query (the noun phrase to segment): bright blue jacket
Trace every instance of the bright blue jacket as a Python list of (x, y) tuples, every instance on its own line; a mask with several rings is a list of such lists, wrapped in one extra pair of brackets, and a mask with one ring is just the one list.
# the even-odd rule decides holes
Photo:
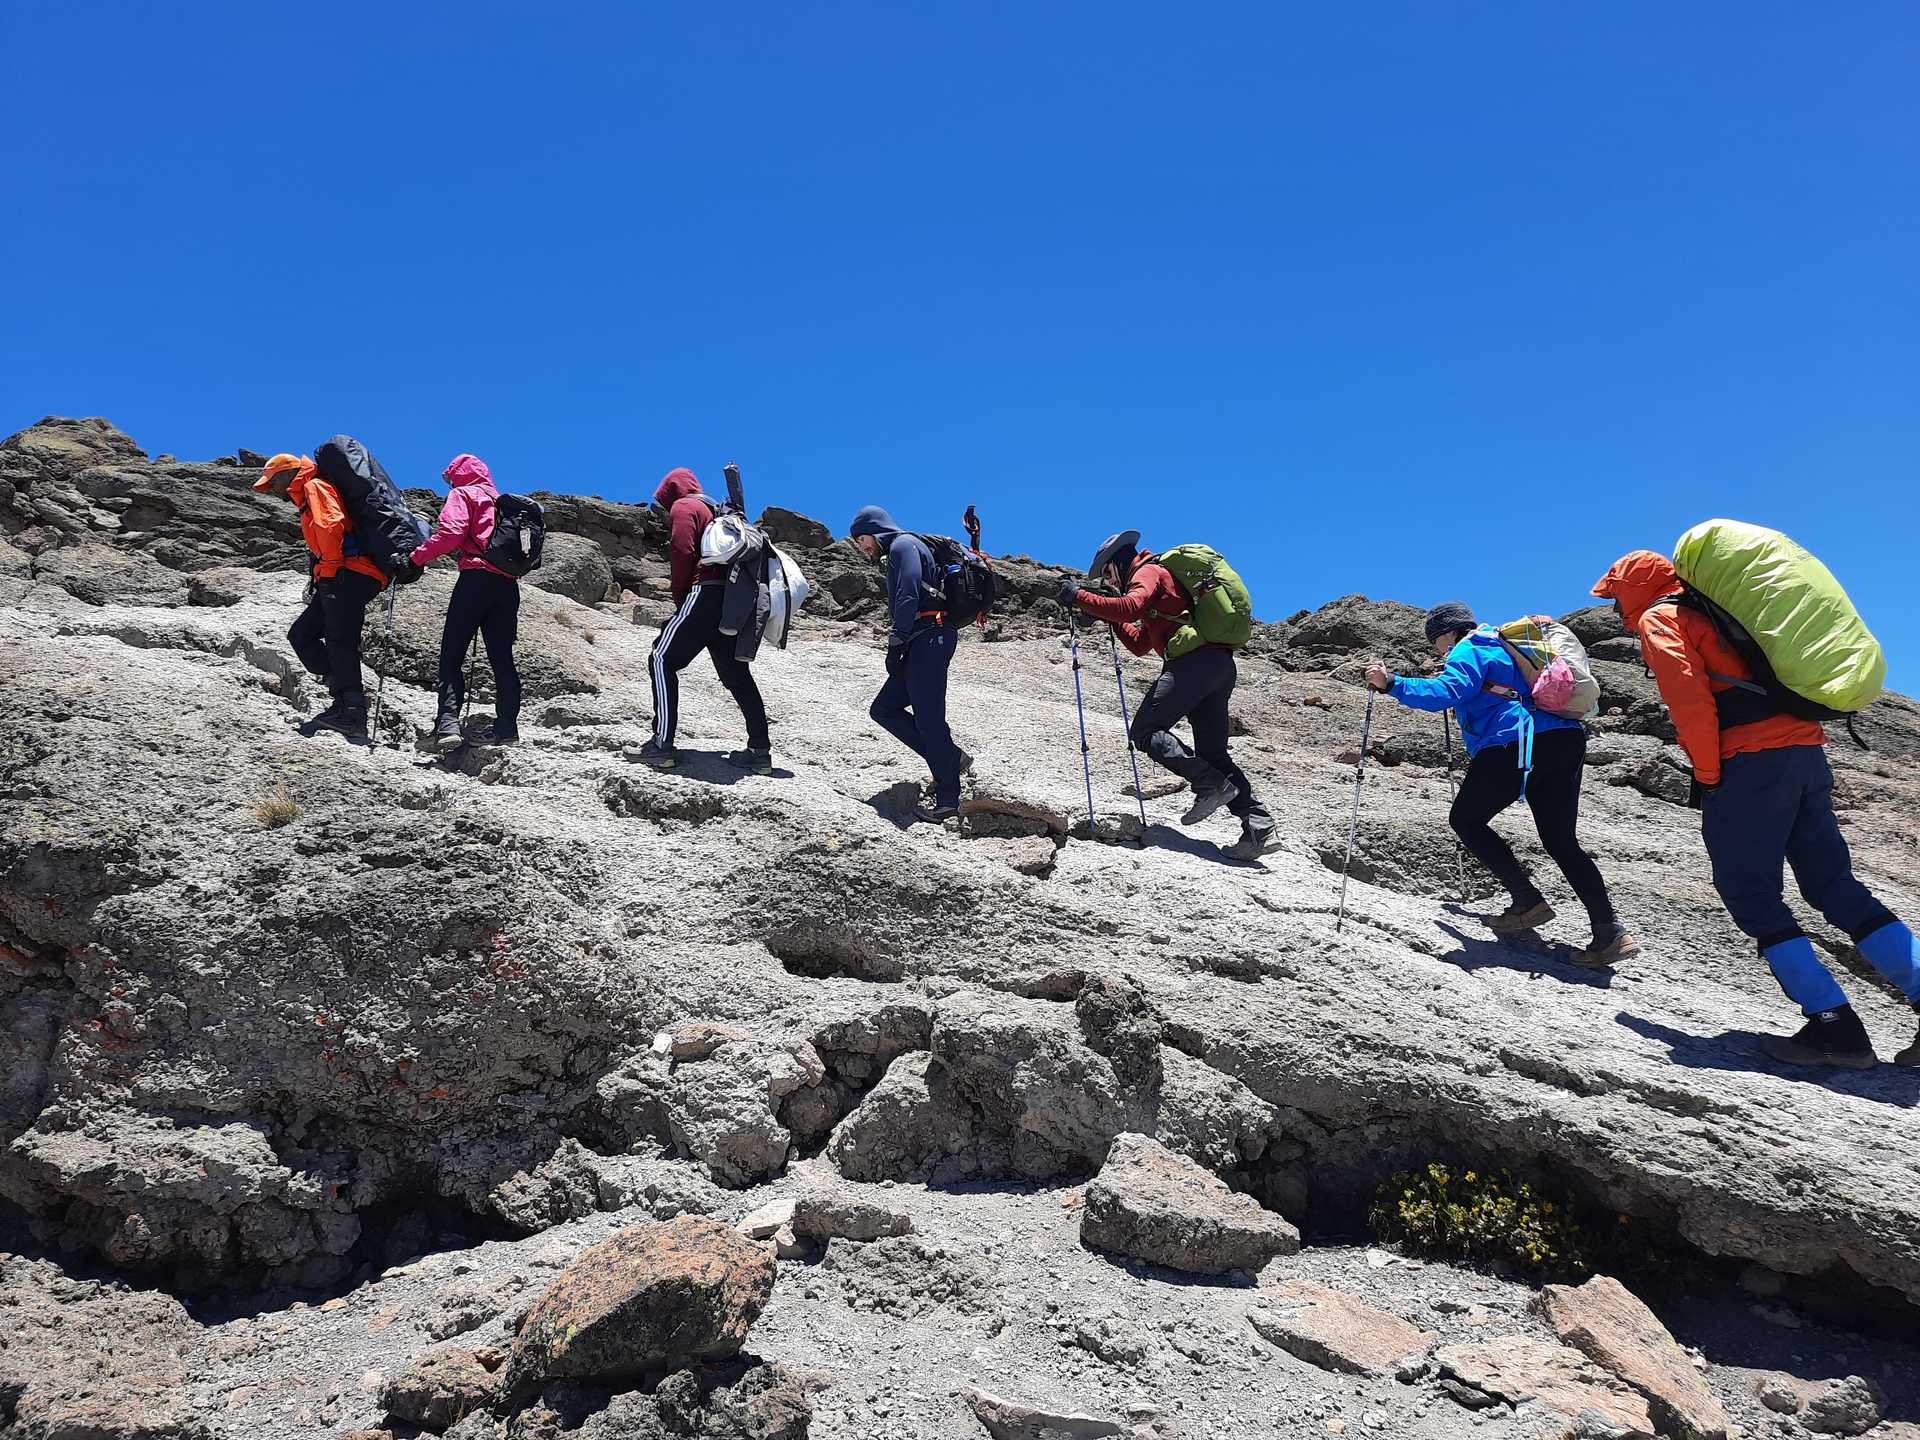
[(1455, 710), (1466, 750), (1470, 757), (1489, 747), (1521, 742), (1519, 757), (1522, 768), (1529, 768), (1533, 732), (1578, 727), (1580, 722), (1548, 713), (1517, 697), (1529, 694), (1527, 685), (1505, 646), (1495, 637), (1476, 629), (1457, 642), (1447, 655), (1442, 672), (1431, 680), (1396, 676), (1389, 693), (1409, 707), (1427, 711)]

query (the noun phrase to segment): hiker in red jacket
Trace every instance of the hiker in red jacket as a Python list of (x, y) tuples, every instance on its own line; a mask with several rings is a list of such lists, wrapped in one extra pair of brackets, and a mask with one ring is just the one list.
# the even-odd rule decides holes
[[(1168, 770), (1188, 781), (1196, 797), (1181, 822), (1193, 826), (1224, 807), (1243, 822), (1241, 838), (1224, 852), (1232, 859), (1251, 860), (1271, 846), (1276, 823), (1255, 796), (1250, 781), (1228, 754), (1229, 703), (1238, 675), (1231, 646), (1207, 644), (1167, 662), (1132, 718), (1132, 742)], [(1183, 624), (1192, 603), (1169, 569), (1156, 562), (1153, 552), (1138, 548), (1140, 533), (1133, 529), (1110, 537), (1096, 552), (1088, 577), (1105, 581), (1122, 593), (1110, 596), (1091, 591), (1070, 580), (1062, 582), (1060, 604), (1107, 622), (1122, 643), (1135, 655), (1165, 655), (1168, 641)], [(1195, 742), (1191, 750), (1170, 731), (1181, 719), (1189, 720)]]
[(438, 713), (429, 744), (436, 751), (456, 750), (465, 743), (459, 717), (465, 701), (465, 655), (476, 633), (482, 637), (494, 678), (496, 710), (489, 743), (517, 744), (522, 687), (514, 656), (520, 595), (519, 580), (490, 564), (483, 556), (495, 529), (498, 493), (486, 463), (471, 454), (460, 454), (447, 464), (441, 478), (450, 488), (431, 536), (411, 553), (411, 563), (422, 568), (446, 554), (456, 554), (459, 572), (445, 618), (439, 656)]
[(700, 540), (716, 514), (692, 471), (675, 467), (660, 482), (652, 503), (668, 518), (671, 593), (677, 607), (658, 635), (649, 658), (655, 714), (653, 735), (634, 757), (657, 770), (667, 770), (679, 764), (675, 741), (678, 715), (678, 674), (704, 648), (721, 683), (733, 697), (747, 723), (747, 748), (729, 753), (723, 758), (740, 768), (764, 775), (772, 772), (769, 725), (765, 706), (749, 665), (736, 656), (736, 636), (720, 633), (726, 567), (700, 563)]

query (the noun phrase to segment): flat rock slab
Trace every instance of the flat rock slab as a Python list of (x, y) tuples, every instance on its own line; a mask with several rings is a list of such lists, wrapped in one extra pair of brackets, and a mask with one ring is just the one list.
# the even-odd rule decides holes
[(1549, 1285), (1538, 1300), (1541, 1315), (1559, 1338), (1626, 1382), (1646, 1399), (1660, 1433), (1692, 1440), (1725, 1440), (1729, 1420), (1683, 1350), (1648, 1307), (1612, 1277), (1597, 1276), (1578, 1287)]
[(1236, 1269), (1257, 1270), (1274, 1256), (1298, 1252), (1301, 1237), (1293, 1225), (1249, 1197), (1235, 1193), (1211, 1173), (1147, 1136), (1126, 1132), (1115, 1138), (1099, 1175), (1087, 1186), (1080, 1236), (1085, 1245), (1191, 1273), (1222, 1274)]
[(1426, 1348), (1434, 1336), (1392, 1314), (1337, 1291), (1302, 1280), (1288, 1280), (1262, 1293), (1262, 1305), (1249, 1311), (1249, 1321), (1262, 1338), (1293, 1355), (1329, 1371), (1375, 1376), (1393, 1374), (1397, 1362)]
[(875, 1202), (844, 1191), (824, 1191), (803, 1194), (795, 1198), (791, 1223), (793, 1231), (800, 1237), (823, 1241), (837, 1237), (862, 1242), (909, 1234), (913, 1228), (911, 1217)]
[(1475, 1409), (1474, 1396), (1484, 1397), (1489, 1404), (1503, 1401), (1514, 1406), (1532, 1403), (1574, 1422), (1590, 1411), (1604, 1418), (1607, 1426), (1639, 1437), (1656, 1433), (1647, 1402), (1636, 1392), (1568, 1346), (1511, 1334), (1472, 1344), (1443, 1347), (1433, 1354), (1450, 1394)]
[(731, 1228), (705, 1217), (683, 1216), (667, 1222), (633, 1226), (581, 1252), (553, 1281), (531, 1310), (515, 1342), (509, 1366), (509, 1386), (517, 1392), (550, 1379), (632, 1379), (699, 1360), (720, 1360), (735, 1354), (772, 1294), (776, 1262), (763, 1248)]
[(1098, 1440), (1125, 1435), (1127, 1431), (1121, 1424), (1080, 1413), (1061, 1413), (1021, 1402), (1001, 1398), (972, 1387), (965, 1387), (960, 1393), (993, 1440)]
[(1068, 831), (1069, 820), (1054, 808), (1015, 796), (976, 787), (973, 793), (960, 801), (959, 812), (962, 817), (987, 816), (1002, 816), (1036, 823), (1052, 833), (1064, 835)]
[(442, 1431), (473, 1412), (486, 1408), (504, 1396), (498, 1371), (504, 1357), (497, 1350), (457, 1348), (432, 1352), (384, 1384), (379, 1395), (390, 1421), (399, 1420)]

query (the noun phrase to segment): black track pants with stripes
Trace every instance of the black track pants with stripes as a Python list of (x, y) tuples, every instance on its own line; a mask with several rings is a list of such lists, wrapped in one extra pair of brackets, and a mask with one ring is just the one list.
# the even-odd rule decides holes
[(736, 701), (746, 722), (748, 747), (759, 749), (771, 747), (765, 706), (749, 665), (734, 656), (736, 637), (719, 632), (725, 586), (713, 583), (695, 586), (662, 629), (651, 651), (650, 668), (654, 706), (654, 740), (663, 747), (673, 745), (679, 713), (679, 674), (703, 648), (709, 654), (720, 682)]

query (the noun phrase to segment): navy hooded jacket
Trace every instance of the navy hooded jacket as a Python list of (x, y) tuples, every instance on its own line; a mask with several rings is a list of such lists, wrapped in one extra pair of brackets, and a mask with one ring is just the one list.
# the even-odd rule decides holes
[(945, 592), (931, 550), (917, 535), (902, 530), (883, 507), (867, 506), (858, 511), (849, 529), (850, 537), (873, 535), (886, 556), (888, 603), (891, 626), (889, 642), (893, 647), (906, 644), (919, 632), (937, 627), (939, 621), (923, 612), (945, 609)]

